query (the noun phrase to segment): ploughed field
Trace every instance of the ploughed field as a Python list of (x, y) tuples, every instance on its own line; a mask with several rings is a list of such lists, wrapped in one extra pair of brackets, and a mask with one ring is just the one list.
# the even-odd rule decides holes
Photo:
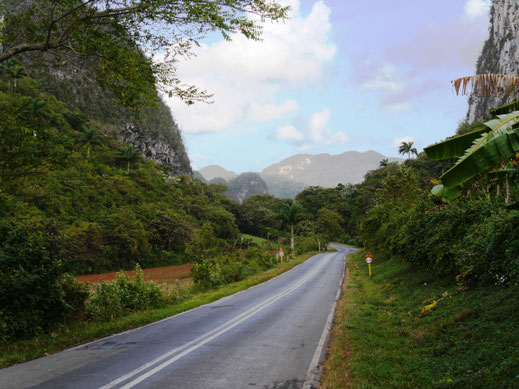
[[(186, 284), (190, 282), (192, 264), (186, 264), (182, 265), (175, 265), (155, 268), (143, 269), (144, 279), (147, 281), (155, 281), (159, 283), (174, 284), (178, 278), (178, 280), (182, 281), (182, 286), (187, 286)], [(85, 275), (74, 277), (79, 281), (83, 283), (93, 283), (93, 284), (110, 281), (113, 281), (116, 277), (117, 272), (110, 272), (108, 273), (90, 275)], [(129, 271), (124, 271), (130, 278), (134, 278), (135, 270), (131, 270)]]

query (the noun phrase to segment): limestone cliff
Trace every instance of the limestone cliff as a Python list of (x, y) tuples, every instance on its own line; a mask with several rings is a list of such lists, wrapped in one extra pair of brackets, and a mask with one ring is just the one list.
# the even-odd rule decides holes
[[(487, 74), (489, 73), (519, 76), (519, 0), (493, 0), (490, 9), (490, 15), (489, 36), (484, 45), (481, 53), (476, 65), (476, 74)], [(485, 120), (488, 116), (488, 110), (509, 103), (511, 98), (469, 97), (469, 106), (466, 119), (469, 123), (480, 120)]]

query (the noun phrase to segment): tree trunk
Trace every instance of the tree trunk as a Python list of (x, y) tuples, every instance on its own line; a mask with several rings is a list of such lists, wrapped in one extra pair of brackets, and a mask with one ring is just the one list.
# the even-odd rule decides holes
[(292, 223), (291, 228), (291, 248), (293, 254), (294, 251), (294, 227)]

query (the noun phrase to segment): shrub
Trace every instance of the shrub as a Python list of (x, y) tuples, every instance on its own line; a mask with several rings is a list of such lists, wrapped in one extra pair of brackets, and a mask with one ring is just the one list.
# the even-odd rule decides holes
[(134, 279), (130, 280), (124, 271), (119, 273), (114, 281), (101, 283), (97, 285), (93, 294), (88, 303), (88, 311), (89, 315), (92, 319), (102, 321), (111, 320), (124, 315), (132, 311), (159, 308), (164, 306), (166, 302), (165, 296), (162, 290), (158, 284), (152, 281), (145, 282), (143, 278), (143, 273), (139, 265), (136, 265)]
[(0, 226), (0, 337), (4, 339), (14, 336), (29, 336), (33, 334), (50, 330), (63, 321), (69, 307), (66, 301), (66, 296), (59, 281), (62, 272), (59, 260), (45, 249), (43, 238), (34, 234), (29, 233), (22, 227), (3, 222)]
[(90, 295), (89, 287), (76, 280), (71, 274), (65, 274), (59, 279), (59, 284), (64, 294), (64, 298), (67, 305), (68, 314), (67, 319), (76, 318), (80, 318), (86, 313), (86, 303)]
[(517, 234), (519, 227), (519, 211), (500, 210), (473, 227), (470, 232), (464, 240), (464, 245), (457, 250), (462, 271), (461, 277), (464, 281), (470, 283), (486, 283), (501, 284), (506, 283), (519, 285), (519, 238)]

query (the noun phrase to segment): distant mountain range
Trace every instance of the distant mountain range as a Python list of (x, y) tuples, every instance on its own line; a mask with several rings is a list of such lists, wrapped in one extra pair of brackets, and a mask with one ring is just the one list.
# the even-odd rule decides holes
[[(402, 162), (402, 158), (389, 158), (375, 151), (358, 152), (354, 151), (348, 151), (338, 155), (322, 154), (313, 155), (309, 154), (298, 154), (287, 158), (264, 169), (259, 174), (265, 183), (269, 193), (280, 198), (292, 198), (307, 186), (335, 187), (338, 183), (347, 184), (354, 184), (362, 182), (364, 176), (367, 172), (378, 168), (382, 160), (386, 159), (390, 162)], [(210, 165), (198, 171), (206, 181), (220, 182), (224, 180), (229, 184), (240, 175), (236, 173), (225, 169), (217, 165)]]

